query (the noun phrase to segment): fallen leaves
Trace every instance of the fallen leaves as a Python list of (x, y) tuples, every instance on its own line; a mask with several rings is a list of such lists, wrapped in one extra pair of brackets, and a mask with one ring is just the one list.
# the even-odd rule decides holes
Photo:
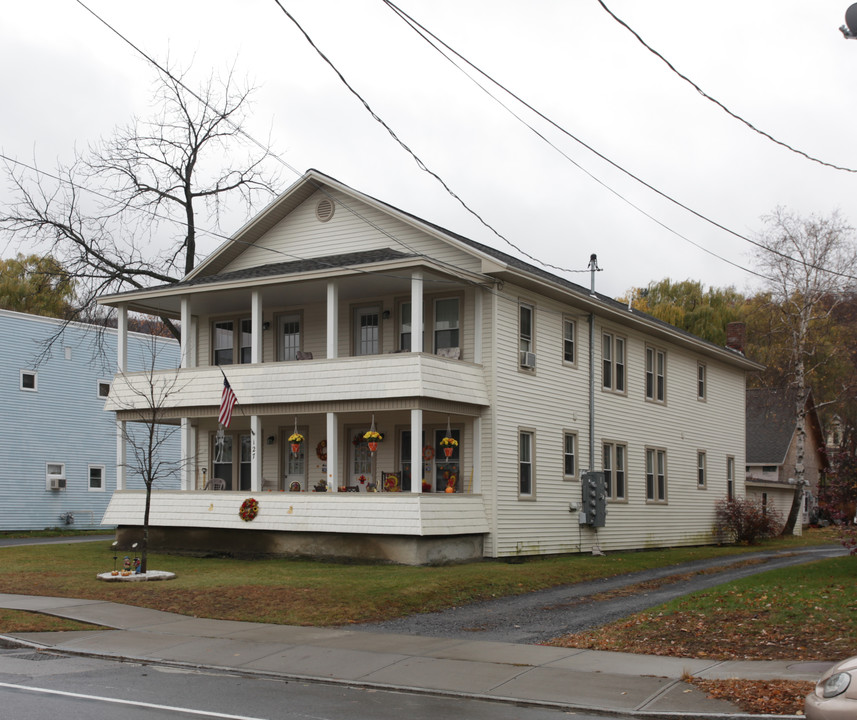
[(737, 705), (745, 712), (757, 714), (803, 714), (805, 696), (812, 691), (815, 684), (808, 682), (777, 680), (767, 681), (735, 680), (703, 680), (694, 678), (690, 681), (710, 697), (729, 701)]

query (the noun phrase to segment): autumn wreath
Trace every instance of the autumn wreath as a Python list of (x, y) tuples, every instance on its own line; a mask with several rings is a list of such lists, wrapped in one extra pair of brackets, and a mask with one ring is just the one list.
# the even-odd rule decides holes
[(318, 444), (316, 448), (316, 452), (318, 459), (324, 462), (327, 460), (327, 447), (326, 440), (321, 440)]
[(241, 504), (239, 511), (239, 517), (246, 522), (252, 521), (258, 515), (259, 509), (259, 504), (257, 500), (253, 498), (248, 498)]

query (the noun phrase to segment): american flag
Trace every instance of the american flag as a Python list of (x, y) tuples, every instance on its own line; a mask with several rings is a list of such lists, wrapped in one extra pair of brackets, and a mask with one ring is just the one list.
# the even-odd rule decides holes
[(227, 428), (230, 423), (234, 406), (238, 401), (224, 373), (224, 382), (218, 420), (220, 424)]

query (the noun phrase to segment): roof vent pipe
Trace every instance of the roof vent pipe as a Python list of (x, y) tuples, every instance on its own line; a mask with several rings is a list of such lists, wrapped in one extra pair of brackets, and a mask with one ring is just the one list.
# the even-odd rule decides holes
[(591, 295), (595, 297), (595, 272), (599, 270), (597, 263), (597, 256), (594, 252), (590, 257), (590, 260), (588, 266), (590, 270), (591, 276)]

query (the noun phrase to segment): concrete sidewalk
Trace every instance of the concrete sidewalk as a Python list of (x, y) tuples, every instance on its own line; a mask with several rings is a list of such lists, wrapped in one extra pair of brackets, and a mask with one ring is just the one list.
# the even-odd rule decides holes
[(0, 636), (8, 641), (64, 652), (110, 658), (229, 670), (248, 673), (406, 691), (463, 696), (625, 716), (656, 717), (750, 717), (730, 703), (710, 698), (680, 678), (687, 673), (702, 678), (788, 679), (814, 681), (831, 663), (763, 661), (733, 662), (648, 656), (539, 646), (319, 628), (202, 619), (103, 601), (7, 594), (0, 594), (0, 608), (34, 611), (113, 628), (109, 630), (8, 634)]

